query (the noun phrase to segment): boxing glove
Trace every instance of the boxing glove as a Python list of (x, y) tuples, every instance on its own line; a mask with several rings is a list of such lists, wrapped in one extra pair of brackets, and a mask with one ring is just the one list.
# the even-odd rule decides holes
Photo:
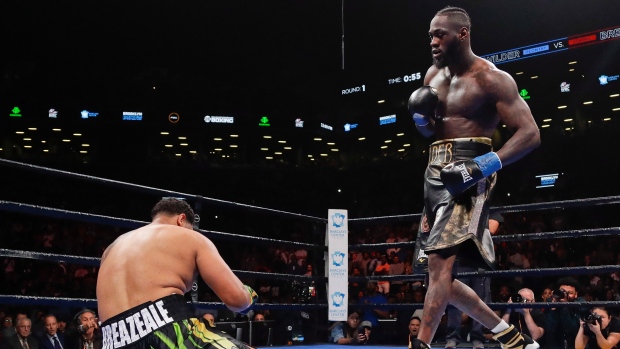
[(244, 315), (248, 315), (247, 314), (255, 303), (258, 298), (258, 297), (257, 293), (249, 286), (245, 285), (244, 286), (250, 295), (250, 302), (248, 306), (244, 309), (238, 312)]
[(502, 168), (501, 161), (495, 152), (490, 152), (470, 160), (458, 161), (449, 164), (440, 171), (440, 177), (445, 187), (452, 196), (458, 196), (478, 182), (478, 181), (491, 175)]
[(435, 109), (438, 103), (438, 97), (436, 89), (430, 86), (422, 86), (411, 94), (408, 103), (408, 108), (413, 117), (414, 122), (419, 126), (425, 126), (429, 123), (430, 117), (435, 116)]

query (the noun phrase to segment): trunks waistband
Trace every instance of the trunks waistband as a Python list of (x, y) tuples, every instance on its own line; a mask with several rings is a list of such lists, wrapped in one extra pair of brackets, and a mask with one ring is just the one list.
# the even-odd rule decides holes
[(491, 139), (484, 137), (471, 137), (467, 138), (460, 138), (439, 140), (431, 144), (429, 148), (429, 159), (428, 164), (445, 164), (464, 159), (470, 159), (493, 150), (492, 149)]
[(103, 349), (117, 349), (137, 342), (157, 330), (173, 322), (195, 317), (194, 312), (182, 295), (174, 294), (154, 301), (147, 302), (121, 313), (109, 319), (102, 324)]

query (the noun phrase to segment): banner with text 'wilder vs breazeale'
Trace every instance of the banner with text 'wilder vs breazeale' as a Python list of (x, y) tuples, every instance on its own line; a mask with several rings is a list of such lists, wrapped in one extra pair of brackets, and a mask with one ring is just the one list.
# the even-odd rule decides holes
[(348, 316), (347, 312), (348, 304), (348, 210), (328, 209), (328, 216), (327, 238), (328, 248), (328, 295), (327, 299), (328, 305), (328, 321), (346, 321)]

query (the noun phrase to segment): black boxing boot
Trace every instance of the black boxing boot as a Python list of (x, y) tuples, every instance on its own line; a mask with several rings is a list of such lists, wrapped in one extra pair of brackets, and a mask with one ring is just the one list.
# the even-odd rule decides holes
[(515, 329), (514, 325), (510, 325), (508, 329), (494, 335), (493, 338), (501, 343), (501, 349), (536, 349), (540, 347), (538, 343), (530, 338), (529, 336), (522, 334)]
[(411, 349), (430, 349), (430, 347), (425, 343), (416, 338), (415, 337), (412, 341), (411, 335), (409, 335), (409, 344), (408, 348)]

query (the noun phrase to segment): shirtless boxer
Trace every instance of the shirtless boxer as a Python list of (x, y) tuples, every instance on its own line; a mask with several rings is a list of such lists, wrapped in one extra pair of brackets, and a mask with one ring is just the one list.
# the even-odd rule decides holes
[[(429, 287), (425, 300), (422, 321), (417, 339), (411, 340), (410, 349), (428, 348), (448, 303), (452, 304), (491, 330), (503, 348), (536, 349), (538, 344), (503, 321), (467, 286), (453, 277), (453, 265), (456, 255), (479, 259), (490, 267), (494, 260), (493, 244), (487, 227), (488, 215), (488, 199), (499, 169), (520, 159), (540, 144), (539, 131), (528, 106), (519, 95), (515, 81), (506, 73), (497, 69), (492, 63), (475, 55), (470, 46), (470, 18), (462, 8), (446, 7), (438, 12), (432, 20), (429, 31), (431, 51), (434, 63), (426, 73), (423, 86), (412, 94), (409, 101), (409, 109), (419, 132), (427, 138), (435, 134), (437, 141), (430, 146), (428, 166), (425, 173), (425, 206), (419, 231), (418, 251), (415, 257), (418, 263), (428, 259)], [(490, 139), (501, 120), (514, 134), (497, 152), (493, 152)]]
[(191, 288), (194, 279), (198, 273), (228, 308), (236, 312), (247, 312), (257, 298), (256, 293), (249, 287), (242, 284), (221, 257), (211, 241), (192, 229), (194, 213), (190, 206), (182, 200), (168, 198), (158, 202), (151, 211), (152, 223), (123, 235), (116, 239), (104, 252), (97, 280), (97, 295), (99, 315), (102, 321), (103, 349), (135, 348), (209, 348), (228, 349), (245, 348), (244, 344), (200, 321), (182, 296)]

